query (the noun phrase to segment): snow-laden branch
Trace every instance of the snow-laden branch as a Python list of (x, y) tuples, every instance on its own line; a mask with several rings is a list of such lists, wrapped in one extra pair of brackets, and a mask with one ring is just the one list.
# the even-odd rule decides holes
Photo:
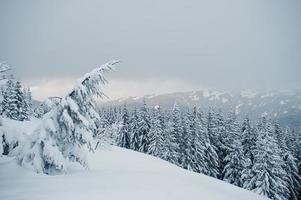
[[(113, 60), (111, 61), (106, 63), (96, 68), (89, 73), (86, 74), (82, 77), (78, 79), (74, 88), (70, 93), (68, 96), (73, 97), (75, 96), (88, 97), (90, 98), (95, 95), (102, 98), (102, 97), (106, 95), (102, 92), (102, 90), (101, 86), (107, 84), (107, 80), (104, 75), (109, 72), (112, 71), (116, 71), (115, 65), (119, 63), (121, 61), (117, 60)], [(88, 87), (88, 90), (84, 89)]]

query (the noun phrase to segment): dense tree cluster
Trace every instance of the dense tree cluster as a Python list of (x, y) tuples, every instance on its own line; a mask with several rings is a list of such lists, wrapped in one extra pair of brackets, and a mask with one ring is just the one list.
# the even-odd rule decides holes
[(102, 129), (110, 130), (110, 137), (116, 140), (116, 144), (123, 147), (152, 155), (161, 158), (186, 169), (214, 177), (243, 188), (254, 191), (259, 194), (277, 200), (294, 200), (301, 199), (300, 193), (301, 185), (300, 173), (301, 155), (301, 134), (300, 130), (292, 130), (280, 127), (276, 122), (272, 121), (267, 117), (263, 117), (252, 124), (247, 116), (241, 123), (237, 118), (234, 112), (230, 113), (225, 117), (218, 111), (211, 109), (208, 113), (204, 113), (195, 108), (190, 111), (183, 111), (176, 104), (172, 110), (162, 110), (158, 105), (154, 108), (148, 108), (145, 101), (140, 108), (129, 111), (125, 105), (120, 109), (116, 108), (102, 109), (101, 116), (106, 119)]
[(21, 121), (28, 120), (33, 114), (33, 105), (31, 93), (30, 88), (26, 88), (22, 87), (21, 82), (15, 79), (12, 75), (8, 75), (7, 73), (10, 69), (10, 66), (0, 63), (0, 82), (1, 80), (0, 89), (1, 92), (0, 97), (0, 113), (2, 117), (6, 117), (14, 120)]

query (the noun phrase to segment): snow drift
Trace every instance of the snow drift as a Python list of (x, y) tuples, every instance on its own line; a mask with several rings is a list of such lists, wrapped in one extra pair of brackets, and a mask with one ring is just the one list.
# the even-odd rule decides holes
[(56, 176), (51, 176), (42, 174), (38, 174), (20, 167), (13, 159), (5, 156), (0, 157), (0, 199), (11, 200), (64, 200), (69, 199), (76, 200), (97, 199), (112, 200), (129, 199), (134, 200), (138, 199), (149, 200), (166, 200), (170, 199), (175, 200), (179, 199), (200, 200), (253, 200), (266, 199), (263, 197), (259, 196), (254, 193), (206, 176), (188, 171), (175, 166), (157, 158), (137, 152), (116, 147), (100, 150), (93, 154), (89, 154), (88, 158), (90, 165), (89, 170), (85, 170), (76, 163), (72, 163), (68, 174)]

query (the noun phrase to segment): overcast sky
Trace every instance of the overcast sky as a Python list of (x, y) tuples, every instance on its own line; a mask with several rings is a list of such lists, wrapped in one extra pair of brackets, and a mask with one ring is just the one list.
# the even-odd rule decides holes
[(226, 89), (260, 88), (267, 89), (289, 89), (299, 87), (301, 83), (301, 0), (218, 0), (189, 0), (185, 1), (169, 0), (118, 0), (90, 0), (86, 1), (64, 0), (35, 1), (31, 0), (1, 0), (0, 5), (0, 60), (6, 61), (11, 65), (16, 76), (26, 84), (32, 87), (34, 97), (41, 100), (48, 96), (57, 95), (62, 95), (71, 88), (75, 79), (100, 64), (113, 59), (118, 59), (122, 61), (117, 72), (110, 76), (111, 84), (107, 86), (106, 91), (113, 99), (117, 97), (200, 89), (204, 87)]

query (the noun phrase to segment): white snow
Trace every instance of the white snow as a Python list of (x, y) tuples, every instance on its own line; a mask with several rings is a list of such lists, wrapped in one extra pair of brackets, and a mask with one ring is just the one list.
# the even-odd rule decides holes
[(241, 94), (240, 92), (241, 97), (245, 98), (249, 98), (250, 99), (256, 97), (257, 93), (255, 91), (248, 89), (246, 90), (241, 91)]
[(209, 100), (211, 101), (216, 100), (220, 100), (220, 96), (224, 94), (225, 94), (225, 92), (217, 91), (212, 91), (210, 95), (210, 99)]
[(262, 113), (261, 116), (262, 117), (266, 117), (268, 114), (266, 111)]
[(222, 99), (222, 103), (225, 103), (229, 101), (228, 99), (223, 97)]
[(37, 127), (40, 121), (40, 119), (33, 118), (29, 121), (19, 121), (13, 120), (6, 118), (2, 118), (1, 117), (3, 126), (1, 126), (7, 137), (19, 137), (22, 135), (30, 135)]
[(276, 92), (271, 92), (266, 94), (261, 96), (261, 98), (273, 97), (274, 96), (278, 95), (278, 93)]
[(204, 98), (205, 97), (206, 98), (210, 96), (210, 92), (206, 89), (205, 88), (202, 92)]
[(206, 176), (187, 171), (154, 157), (124, 149), (114, 147), (110, 150), (105, 148), (89, 155), (90, 169), (86, 170), (80, 168), (76, 165), (72, 165), (72, 171), (65, 175), (49, 176), (42, 174), (37, 174), (23, 168), (19, 167), (13, 159), (6, 157), (0, 157), (0, 199), (11, 200), (64, 200), (68, 199), (77, 200), (95, 199), (112, 200), (128, 199), (135, 200), (175, 200), (179, 199), (196, 200), (200, 199), (209, 200), (253, 200), (266, 199), (254, 193)]
[(158, 94), (153, 94), (149, 95), (146, 95), (145, 98), (151, 99), (158, 96)]
[(129, 98), (127, 97), (123, 97), (116, 100), (119, 102), (122, 102), (127, 100)]
[(235, 108), (235, 113), (236, 115), (240, 113), (240, 107), (244, 105), (245, 104), (242, 103), (238, 104)]
[(188, 97), (193, 101), (197, 101), (201, 99), (196, 95), (192, 95)]
[(135, 97), (134, 97), (131, 99), (135, 101), (140, 99), (142, 97), (137, 96)]

